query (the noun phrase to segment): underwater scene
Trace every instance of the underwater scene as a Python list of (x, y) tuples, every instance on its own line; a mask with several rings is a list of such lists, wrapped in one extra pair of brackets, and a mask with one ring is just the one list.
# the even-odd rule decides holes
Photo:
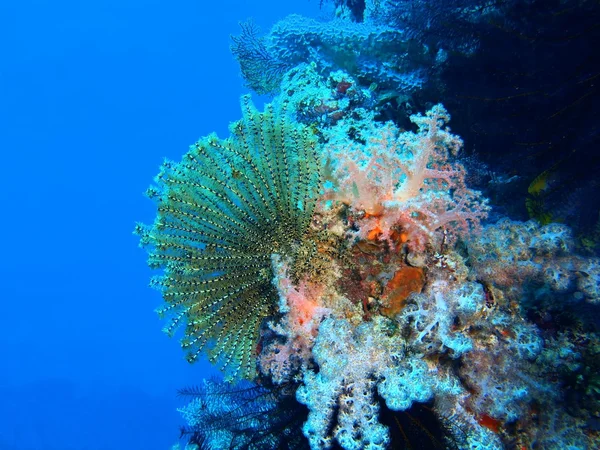
[[(165, 300), (158, 310), (166, 333), (179, 339), (189, 363), (205, 357), (223, 373), (223, 378), (198, 376), (197, 385), (181, 387), (181, 440), (176, 449), (600, 449), (600, 199), (596, 174), (600, 165), (598, 107), (600, 18), (598, 1), (474, 0), (322, 0), (316, 17), (291, 14), (264, 31), (251, 20), (242, 21), (230, 47), (249, 93), (241, 97), (239, 117), (224, 135), (210, 134), (195, 142), (180, 159), (165, 161), (146, 195), (155, 202), (157, 214), (153, 224), (138, 224), (135, 231), (149, 254), (149, 265), (160, 272), (151, 282)], [(252, 95), (265, 100), (259, 108)]]
[(0, 155), (2, 326), (0, 330), (0, 450), (547, 450), (600, 450), (600, 9), (600, 0), (122, 0), (0, 0)]
[(242, 96), (240, 120), (231, 124), (229, 137), (212, 134), (197, 141), (179, 161), (165, 161), (148, 194), (159, 209), (154, 224), (136, 227), (152, 268), (163, 270), (152, 282), (166, 301), (157, 313), (166, 320), (166, 334), (179, 335), (189, 363), (205, 354), (226, 376), (182, 389), (182, 445), (189, 449), (379, 449), (394, 448), (455, 449), (600, 449), (600, 258), (600, 222), (595, 169), (599, 167), (597, 82), (600, 66), (594, 43), (600, 42), (597, 1), (435, 1), (338, 0), (320, 3), (323, 13), (317, 19), (291, 14), (264, 33), (251, 20), (240, 23), (240, 33), (232, 37), (231, 50), (249, 90), (270, 100), (259, 110), (248, 95)]

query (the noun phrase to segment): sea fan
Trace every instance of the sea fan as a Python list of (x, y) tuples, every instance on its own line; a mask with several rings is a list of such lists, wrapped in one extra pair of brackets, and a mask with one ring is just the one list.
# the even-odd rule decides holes
[(277, 57), (268, 47), (265, 37), (261, 37), (259, 27), (251, 20), (239, 24), (241, 28), (241, 34), (238, 36), (231, 36), (232, 44), (230, 47), (231, 52), (240, 65), (241, 74), (246, 81), (247, 87), (262, 95), (271, 94), (277, 92), (284, 74), (292, 67), (284, 61), (280, 61)]
[(309, 129), (291, 120), (284, 104), (279, 109), (267, 104), (263, 113), (257, 112), (247, 95), (242, 99), (243, 118), (229, 127), (233, 136), (223, 141), (212, 135), (194, 144), (180, 163), (166, 161), (156, 179), (157, 186), (148, 189), (148, 195), (158, 201), (158, 215), (152, 227), (137, 226), (136, 231), (141, 237), (141, 245), (151, 245), (149, 265), (154, 268), (164, 268), (164, 274), (153, 281), (154, 285), (161, 290), (167, 305), (159, 310), (160, 316), (169, 316), (171, 320), (165, 331), (171, 335), (183, 321), (186, 325), (182, 347), (188, 350), (188, 361), (195, 361), (203, 350), (207, 350), (211, 362), (218, 364), (227, 372), (229, 379), (253, 378), (255, 374), (254, 352), (263, 319), (274, 314), (277, 296), (272, 285), (271, 255), (277, 253), (293, 257), (309, 226), (320, 187), (320, 175), (315, 149), (316, 141)]

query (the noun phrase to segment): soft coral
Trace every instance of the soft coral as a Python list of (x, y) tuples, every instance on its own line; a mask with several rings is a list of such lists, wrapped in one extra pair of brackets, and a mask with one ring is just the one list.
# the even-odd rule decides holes
[(400, 132), (393, 123), (378, 124), (368, 118), (347, 121), (343, 121), (330, 132), (326, 150), (332, 162), (334, 182), (328, 196), (350, 205), (354, 210), (366, 212), (360, 227), (359, 237), (368, 238), (376, 228), (382, 240), (389, 240), (395, 226), (399, 226), (410, 235), (410, 245), (416, 249), (422, 249), (426, 243), (437, 242), (436, 232), (442, 228), (454, 235), (465, 234), (479, 227), (480, 222), (487, 214), (488, 206), (478, 191), (467, 188), (465, 181), (465, 170), (462, 165), (450, 160), (461, 148), (463, 141), (445, 126), (450, 117), (442, 105), (436, 105), (424, 115), (414, 115), (409, 118), (418, 128), (417, 132)]

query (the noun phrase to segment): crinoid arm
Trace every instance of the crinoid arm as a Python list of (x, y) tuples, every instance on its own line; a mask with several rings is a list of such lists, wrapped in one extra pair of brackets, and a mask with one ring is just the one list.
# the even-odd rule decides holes
[(320, 187), (320, 176), (314, 137), (307, 127), (291, 120), (284, 105), (277, 108), (268, 104), (263, 112), (258, 112), (246, 95), (242, 100), (243, 118), (230, 126), (231, 136), (223, 141), (213, 134), (195, 143), (179, 163), (165, 161), (153, 187), (147, 193), (158, 202), (158, 214), (152, 227), (139, 225), (136, 230), (141, 236), (142, 244), (150, 246), (149, 265), (163, 270), (163, 274), (156, 279), (154, 285), (162, 292), (166, 305), (159, 309), (159, 314), (170, 319), (165, 331), (172, 335), (181, 324), (185, 329), (182, 344), (191, 363), (205, 350), (210, 361), (220, 366), (231, 379), (255, 377), (255, 350), (262, 321), (275, 313), (278, 297), (272, 285), (271, 255), (275, 253), (291, 255), (303, 238), (309, 226)]

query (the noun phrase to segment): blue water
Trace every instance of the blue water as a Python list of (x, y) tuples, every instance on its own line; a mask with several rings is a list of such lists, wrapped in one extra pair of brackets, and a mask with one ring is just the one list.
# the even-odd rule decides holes
[(218, 2), (105, 0), (93, 2), (22, 0), (0, 2), (0, 140), (1, 258), (0, 267), (2, 314), (0, 340), (0, 450), (58, 450), (165, 449), (177, 440), (179, 419), (175, 389), (197, 383), (211, 371), (205, 363), (188, 366), (176, 340), (167, 338), (153, 309), (162, 303), (159, 293), (149, 289), (145, 252), (137, 248), (138, 238), (130, 234), (136, 221), (152, 222), (156, 206), (141, 197), (165, 156), (177, 160), (194, 140), (213, 131), (225, 137), (228, 123), (239, 117), (239, 96), (246, 91), (229, 49), (229, 35), (238, 33), (238, 22), (252, 16), (264, 30), (291, 11), (311, 16), (318, 12), (318, 1), (304, 2), (222, 0)]

